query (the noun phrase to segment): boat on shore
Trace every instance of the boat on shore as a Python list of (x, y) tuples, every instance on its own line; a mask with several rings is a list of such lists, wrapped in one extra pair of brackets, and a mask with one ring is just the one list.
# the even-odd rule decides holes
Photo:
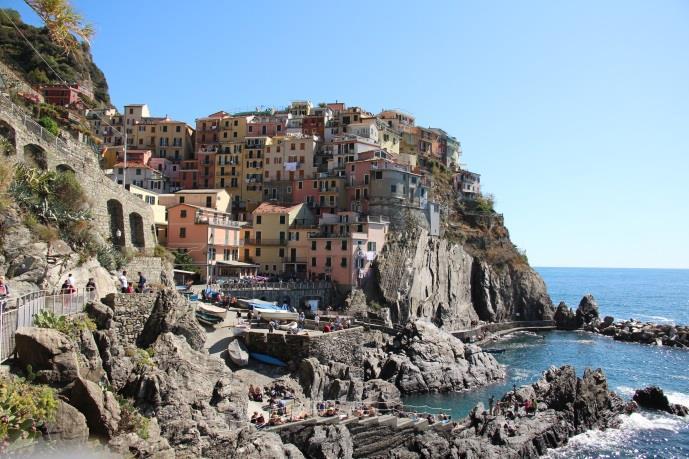
[(254, 309), (258, 308), (265, 309), (283, 309), (276, 304), (276, 302), (271, 302), (253, 298), (255, 299), (238, 298), (237, 301), (240, 306), (247, 309)]
[(226, 318), (228, 310), (227, 309), (208, 304), (204, 303), (197, 303), (197, 312), (201, 312), (207, 315), (215, 316), (223, 320)]
[(213, 326), (217, 325), (223, 321), (223, 319), (217, 316), (205, 313), (201, 311), (197, 310), (195, 314), (196, 319), (201, 323), (206, 325)]
[(246, 366), (249, 361), (249, 353), (245, 345), (241, 340), (237, 339), (233, 339), (229, 344), (227, 348), (227, 352), (230, 360), (239, 366)]
[(287, 366), (285, 362), (275, 357), (265, 354), (253, 352), (249, 354), (251, 358), (260, 362), (263, 363), (275, 366), (283, 367)]
[(271, 320), (286, 321), (296, 321), (299, 317), (298, 313), (287, 310), (258, 309), (254, 309), (254, 314), (260, 313), (261, 319), (271, 321)]

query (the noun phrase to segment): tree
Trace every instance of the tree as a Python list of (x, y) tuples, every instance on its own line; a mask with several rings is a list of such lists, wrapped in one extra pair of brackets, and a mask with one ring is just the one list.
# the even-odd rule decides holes
[(39, 124), (48, 131), (52, 134), (56, 136), (59, 134), (59, 126), (55, 120), (48, 116), (44, 116), (39, 119)]
[(34, 10), (44, 23), (49, 32), (51, 39), (68, 53), (76, 49), (79, 45), (79, 40), (89, 42), (94, 32), (92, 25), (84, 22), (82, 16), (73, 9), (68, 0), (25, 0), (26, 3)]
[(195, 265), (193, 260), (190, 254), (186, 252), (176, 251), (174, 253), (175, 259), (174, 263), (175, 267), (182, 270), (191, 271), (196, 273), (200, 273), (199, 267)]

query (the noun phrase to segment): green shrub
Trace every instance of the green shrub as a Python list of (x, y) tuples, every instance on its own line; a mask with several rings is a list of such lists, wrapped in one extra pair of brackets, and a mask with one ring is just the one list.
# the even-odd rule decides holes
[(137, 370), (142, 370), (146, 367), (151, 367), (155, 365), (152, 359), (154, 352), (152, 348), (149, 348), (145, 350), (135, 347), (128, 347), (125, 351), (125, 355), (133, 360)]
[(198, 274), (201, 273), (199, 267), (195, 265), (193, 259), (189, 253), (179, 251), (175, 251), (174, 254), (175, 259), (174, 262), (175, 267), (182, 270), (190, 271), (194, 272)]
[(146, 441), (149, 437), (149, 433), (150, 419), (140, 414), (131, 401), (121, 396), (116, 396), (120, 406), (120, 417), (119, 430), (122, 432), (133, 432)]
[(0, 381), (0, 453), (17, 449), (32, 441), (40, 436), (38, 428), (44, 423), (53, 419), (58, 407), (58, 402), (54, 390), (46, 386), (37, 386), (29, 384), (20, 379), (11, 379), (3, 377)]
[(495, 201), (493, 195), (488, 195), (486, 196), (480, 196), (475, 199), (474, 204), (477, 211), (484, 213), (494, 213), (494, 205)]
[(176, 258), (174, 254), (171, 252), (165, 247), (159, 244), (155, 246), (154, 251), (154, 256), (159, 257), (166, 261), (170, 263), (174, 263)]
[(55, 315), (52, 311), (44, 310), (34, 315), (34, 326), (41, 328), (48, 328), (57, 330), (69, 336), (73, 339), (76, 339), (82, 330), (86, 330), (95, 331), (97, 327), (94, 321), (90, 318), (86, 316), (78, 316), (72, 317)]
[(55, 136), (58, 136), (60, 131), (58, 123), (52, 118), (46, 115), (40, 118), (38, 122), (44, 128), (48, 131)]

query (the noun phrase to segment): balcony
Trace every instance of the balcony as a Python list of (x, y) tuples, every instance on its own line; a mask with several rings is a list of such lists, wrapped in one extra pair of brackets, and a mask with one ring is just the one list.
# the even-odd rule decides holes
[(253, 238), (244, 238), (244, 245), (263, 246), (286, 246), (288, 241), (285, 239), (267, 239), (261, 238), (257, 239)]
[[(317, 232), (316, 232), (309, 234), (309, 239), (345, 239), (351, 237), (352, 233)], [(355, 233), (358, 234), (363, 234), (361, 233)]]
[(286, 264), (306, 264), (307, 262), (307, 258), (305, 257), (287, 257), (283, 258), (282, 262)]
[(241, 228), (243, 222), (235, 221), (228, 219), (222, 218), (218, 218), (202, 214), (200, 215), (196, 214), (195, 223), (200, 224), (207, 224), (213, 226), (217, 226), (229, 228)]

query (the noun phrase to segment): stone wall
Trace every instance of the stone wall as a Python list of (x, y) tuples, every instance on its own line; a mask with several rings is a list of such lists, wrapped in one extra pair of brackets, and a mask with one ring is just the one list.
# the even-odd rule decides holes
[(126, 347), (136, 345), (137, 339), (143, 330), (146, 323), (153, 309), (157, 297), (157, 293), (140, 294), (128, 294), (117, 293), (107, 295), (102, 301), (112, 309), (114, 314), (113, 319), (117, 333), (121, 343)]
[(335, 361), (348, 365), (354, 370), (362, 367), (363, 357), (361, 350), (361, 344), (364, 339), (362, 326), (349, 329), (316, 335), (291, 335), (280, 333), (249, 332), (243, 335), (244, 340), (248, 348), (252, 352), (262, 353), (273, 356), (285, 361), (298, 361), (305, 358), (314, 357), (321, 363), (326, 365)]
[[(21, 109), (13, 104), (5, 95), (0, 95), (0, 122), (8, 125), (13, 130), (16, 154), (8, 159), (13, 162), (21, 162), (36, 165), (35, 154), (28, 151), (39, 152), (46, 168), (53, 170), (71, 170), (76, 174), (89, 200), (96, 230), (107, 240), (111, 238), (116, 245), (153, 248), (156, 244), (156, 239), (153, 214), (151, 207), (139, 198), (131, 194), (104, 174), (99, 165), (98, 153), (87, 145), (54, 136), (42, 128)], [(121, 238), (116, 237), (117, 230), (121, 232)]]
[(160, 284), (167, 285), (172, 276), (171, 266), (159, 257), (135, 256), (123, 269), (127, 271), (129, 279), (136, 283), (138, 280), (137, 272), (141, 272), (147, 280), (149, 284)]

